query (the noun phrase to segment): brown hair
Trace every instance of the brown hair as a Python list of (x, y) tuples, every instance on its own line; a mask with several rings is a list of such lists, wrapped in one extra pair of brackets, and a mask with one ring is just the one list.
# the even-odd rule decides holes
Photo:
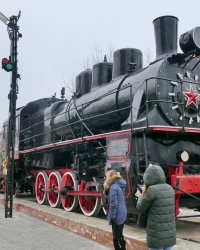
[(119, 177), (119, 175), (116, 170), (110, 170), (110, 177), (115, 176), (113, 175), (118, 175)]
[(119, 173), (115, 170), (108, 170), (105, 172), (105, 176), (108, 178), (112, 177), (112, 176), (116, 175), (121, 177)]

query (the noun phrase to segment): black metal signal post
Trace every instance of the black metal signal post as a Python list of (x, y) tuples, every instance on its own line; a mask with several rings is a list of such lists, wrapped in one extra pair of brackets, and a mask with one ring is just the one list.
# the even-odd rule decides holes
[(18, 16), (11, 16), (6, 24), (7, 25), (9, 37), (11, 42), (10, 55), (9, 59), (12, 65), (10, 91), (8, 96), (9, 100), (9, 121), (8, 128), (7, 151), (7, 173), (5, 176), (6, 191), (5, 194), (5, 218), (12, 217), (13, 205), (13, 197), (14, 175), (14, 147), (15, 143), (16, 121), (16, 103), (18, 90), (18, 86), (17, 81), (20, 76), (18, 73), (17, 60), (17, 45), (18, 39), (23, 36), (19, 33), (19, 27), (17, 24), (21, 14), (21, 12), (19, 12)]

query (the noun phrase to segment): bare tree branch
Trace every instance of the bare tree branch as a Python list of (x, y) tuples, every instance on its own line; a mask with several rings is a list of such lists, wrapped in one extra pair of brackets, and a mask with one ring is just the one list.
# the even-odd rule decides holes
[(111, 44), (109, 44), (107, 51), (105, 51), (103, 50), (101, 45), (99, 44), (95, 44), (93, 48), (93, 50), (91, 56), (87, 56), (85, 60), (81, 63), (81, 65), (84, 69), (88, 69), (93, 67), (94, 64), (99, 63), (104, 61), (104, 57), (106, 54), (107, 60), (107, 61), (112, 62), (112, 59), (114, 50), (114, 46)]
[(145, 58), (144, 63), (144, 67), (148, 66), (150, 62), (152, 57), (153, 57), (153, 53), (151, 53), (151, 51), (149, 47), (148, 47), (146, 51), (145, 53), (144, 51), (144, 56)]
[[(94, 64), (99, 63), (104, 61), (104, 57), (106, 54), (107, 60), (107, 61), (112, 62), (112, 59), (114, 50), (114, 46), (111, 44), (110, 43), (107, 49), (107, 53), (104, 53), (104, 52), (101, 45), (96, 43), (93, 48), (93, 50), (91, 56), (87, 56), (82, 62), (81, 65), (84, 70), (92, 68)], [(64, 84), (66, 91), (66, 98), (70, 98), (76, 90), (76, 86), (75, 79), (76, 75), (74, 73), (63, 79)]]
[(83, 67), (83, 69), (90, 69), (92, 64), (91, 59), (91, 57), (87, 56), (85, 60), (81, 63), (81, 67)]
[(108, 47), (108, 50), (106, 55), (107, 57), (108, 62), (113, 62), (113, 58), (114, 48), (113, 44), (110, 43)]
[(72, 96), (76, 89), (75, 76), (75, 74), (73, 73), (67, 77), (67, 80), (65, 80), (65, 77), (63, 80), (65, 88), (66, 92), (65, 90), (66, 98), (68, 99)]

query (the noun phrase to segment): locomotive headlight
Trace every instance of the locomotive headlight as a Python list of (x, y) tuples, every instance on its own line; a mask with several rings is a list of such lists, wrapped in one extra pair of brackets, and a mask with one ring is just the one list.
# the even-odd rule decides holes
[(180, 161), (187, 162), (189, 159), (189, 153), (188, 152), (184, 150), (185, 151), (181, 151), (177, 152), (176, 156), (178, 161)]

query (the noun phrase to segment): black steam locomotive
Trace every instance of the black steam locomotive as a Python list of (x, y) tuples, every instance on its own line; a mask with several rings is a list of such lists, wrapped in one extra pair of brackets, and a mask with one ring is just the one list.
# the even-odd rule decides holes
[[(177, 33), (178, 19), (173, 16), (163, 16), (154, 20), (156, 47), (156, 59), (143, 69), (143, 56), (140, 50), (133, 48), (126, 48), (115, 51), (113, 55), (113, 63), (105, 61), (94, 65), (92, 69), (85, 70), (76, 77), (76, 91), (70, 100), (56, 99), (55, 96), (34, 101), (17, 110), (16, 121), (15, 150), (15, 195), (22, 191), (35, 193), (38, 203), (42, 204), (47, 202), (53, 207), (63, 206), (66, 211), (73, 211), (79, 206), (84, 214), (88, 216), (94, 216), (98, 214), (102, 206), (102, 187), (105, 169), (116, 169), (127, 182), (126, 194), (128, 213), (137, 214), (134, 194), (137, 186), (141, 181), (143, 173), (150, 163), (157, 163), (161, 165), (166, 174), (167, 182), (174, 188), (176, 200), (176, 217), (179, 213), (179, 207), (187, 207), (200, 209), (200, 87), (198, 80), (200, 73), (200, 27), (196, 27), (180, 36), (179, 43), (183, 53), (177, 53)], [(2, 151), (5, 160), (8, 121), (3, 124), (3, 142)]]

